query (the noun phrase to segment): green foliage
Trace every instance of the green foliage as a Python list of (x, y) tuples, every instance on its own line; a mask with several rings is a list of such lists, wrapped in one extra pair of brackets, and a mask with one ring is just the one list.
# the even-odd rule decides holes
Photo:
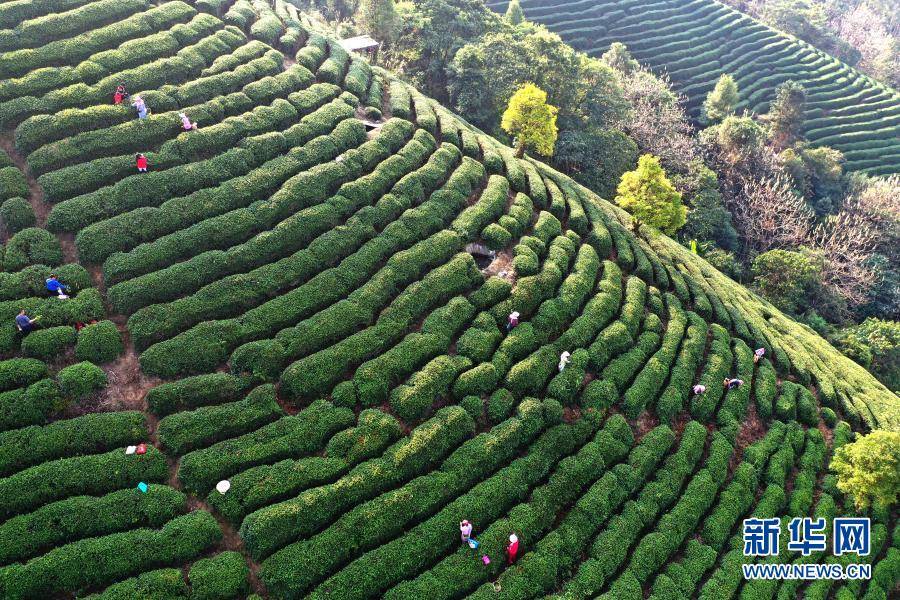
[(0, 167), (0, 200), (5, 200), (18, 197), (21, 198), (27, 198), (30, 194), (25, 177), (21, 170), (14, 166)]
[(44, 360), (50, 360), (66, 351), (68, 347), (76, 342), (76, 332), (74, 328), (66, 325), (46, 328), (33, 331), (22, 340), (21, 348), (23, 355)]
[(401, 23), (393, 0), (360, 0), (353, 19), (360, 28), (380, 42), (389, 44), (395, 40), (398, 34)]
[(890, 389), (900, 389), (900, 323), (871, 317), (860, 324), (842, 329), (835, 337), (839, 349), (851, 358), (874, 373)]
[(4, 201), (0, 207), (0, 218), (8, 234), (12, 235), (26, 228), (35, 226), (36, 219), (33, 208), (29, 202), (23, 198), (19, 197), (14, 197)]
[(723, 73), (719, 78), (714, 89), (709, 92), (703, 104), (703, 114), (702, 118), (709, 124), (713, 124), (721, 121), (734, 113), (736, 107), (740, 99), (738, 91), (738, 86), (732, 75)]
[(237, 551), (227, 551), (210, 558), (205, 558), (194, 562), (191, 566), (188, 576), (191, 586), (191, 598), (198, 600), (229, 600), (243, 597), (249, 586), (249, 568), (245, 560)]
[(3, 262), (4, 270), (9, 271), (18, 271), (30, 265), (42, 264), (53, 267), (59, 265), (63, 262), (63, 256), (59, 240), (47, 230), (34, 227), (23, 229), (12, 236), (6, 246)]
[(751, 262), (754, 276), (754, 284), (765, 297), (779, 308), (791, 313), (796, 313), (814, 284), (819, 280), (821, 267), (805, 253), (795, 251), (775, 249), (759, 255)]
[(776, 87), (775, 97), (770, 106), (766, 119), (772, 129), (770, 134), (777, 144), (784, 146), (790, 144), (799, 137), (804, 123), (804, 114), (806, 102), (806, 90), (802, 84), (793, 80), (789, 80)]
[(31, 513), (16, 516), (0, 525), (0, 559), (5, 564), (12, 562), (23, 562), (60, 546), (83, 539), (102, 536), (138, 528), (159, 528), (185, 510), (187, 501), (183, 493), (165, 485), (151, 484), (146, 494), (141, 494), (132, 489), (121, 489), (99, 497), (87, 496), (76, 496), (48, 504)]
[(97, 364), (105, 363), (113, 360), (122, 353), (124, 349), (121, 334), (114, 323), (108, 320), (89, 325), (81, 330), (78, 335), (75, 351), (76, 358), (82, 361), (87, 361)]
[(857, 509), (864, 509), (872, 505), (888, 509), (897, 502), (897, 496), (900, 491), (900, 433), (887, 431), (875, 431), (860, 437), (855, 441), (838, 448), (829, 466), (838, 476), (838, 489), (852, 497)]
[(624, 173), (617, 189), (616, 203), (632, 214), (637, 223), (645, 223), (667, 234), (672, 234), (685, 224), (687, 210), (681, 203), (681, 195), (670, 182), (659, 163), (659, 158), (645, 154), (639, 158), (637, 169)]
[(525, 19), (524, 11), (522, 9), (519, 0), (511, 0), (507, 8), (505, 15), (507, 22), (514, 26), (520, 25)]
[(547, 104), (547, 93), (530, 83), (523, 86), (513, 94), (503, 115), (501, 123), (502, 129), (515, 138), (517, 146), (516, 153), (517, 157), (523, 157), (526, 148), (530, 148), (539, 154), (546, 156), (552, 156), (558, 132), (556, 121), (558, 111), (556, 107)]
[(639, 69), (640, 65), (633, 57), (624, 44), (620, 42), (613, 42), (605, 53), (601, 56), (601, 60), (611, 67), (627, 75)]
[(624, 173), (635, 168), (639, 153), (637, 143), (620, 131), (612, 129), (579, 128), (572, 130), (565, 129), (560, 132), (554, 155), (554, 163), (576, 180), (589, 188), (603, 198), (609, 199), (615, 197), (616, 189)]
[(106, 374), (101, 368), (87, 361), (83, 361), (66, 367), (59, 372), (57, 376), (60, 391), (64, 397), (75, 400), (82, 398), (106, 386), (108, 382)]

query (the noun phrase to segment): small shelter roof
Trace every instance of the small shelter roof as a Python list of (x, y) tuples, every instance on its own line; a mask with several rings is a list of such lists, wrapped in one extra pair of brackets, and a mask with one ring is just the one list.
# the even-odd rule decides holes
[(379, 42), (367, 35), (363, 35), (344, 39), (340, 41), (341, 45), (348, 51), (365, 50), (379, 47)]

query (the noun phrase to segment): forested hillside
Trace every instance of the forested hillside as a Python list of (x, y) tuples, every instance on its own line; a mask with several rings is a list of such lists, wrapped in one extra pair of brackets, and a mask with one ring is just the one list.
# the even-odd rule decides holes
[[(715, 0), (602, 1), (540, 0), (520, 0), (526, 18), (546, 25), (574, 47), (598, 57), (614, 42), (624, 43), (639, 61), (669, 75), (677, 90), (688, 97), (690, 114), (699, 119), (703, 100), (722, 74), (733, 74), (743, 93), (739, 108), (761, 113), (767, 110), (778, 84), (792, 80), (804, 85), (808, 95), (804, 133), (811, 142), (840, 150), (847, 159), (846, 169), (884, 176), (900, 172), (900, 94), (895, 90), (851, 68), (807, 43), (772, 29)], [(507, 0), (486, 3), (500, 12), (507, 8)]]
[[(900, 433), (900, 402), (895, 394), (817, 335), (674, 241), (559, 172), (479, 131), (423, 93), (305, 24), (301, 12), (280, 0), (17, 0), (0, 3), (0, 217), (4, 226), (0, 294), (0, 599), (162, 599), (565, 598), (888, 598), (900, 576), (900, 532), (895, 511), (841, 484), (831, 469), (835, 455), (873, 430)], [(873, 565), (872, 581), (743, 581), (740, 521), (748, 516), (782, 518), (805, 517), (871, 516), (871, 553), (855, 561)], [(791, 552), (783, 539), (781, 555), (758, 561), (847, 563), (853, 558)], [(477, 550), (460, 541), (462, 520), (473, 522)], [(517, 535), (518, 553), (507, 559), (510, 534)]]

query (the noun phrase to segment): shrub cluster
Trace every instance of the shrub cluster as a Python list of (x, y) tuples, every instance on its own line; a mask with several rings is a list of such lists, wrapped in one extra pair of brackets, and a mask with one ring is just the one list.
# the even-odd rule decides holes
[[(468, 468), (460, 472), (446, 468), (414, 481), (409, 486), (423, 485), (422, 493), (415, 493), (405, 502), (398, 502), (390, 506), (378, 501), (389, 499), (393, 494), (374, 500), (373, 504), (384, 508), (364, 517), (360, 507), (344, 516), (327, 530), (308, 541), (292, 544), (263, 562), (261, 577), (275, 594), (294, 595), (318, 583), (338, 566), (361, 551), (370, 550), (322, 583), (322, 587), (312, 592), (310, 597), (317, 598), (334, 588), (350, 590), (356, 596), (376, 596), (393, 585), (411, 577), (459, 544), (458, 537), (445, 535), (447, 531), (459, 522), (459, 515), (466, 515), (473, 523), (490, 523), (527, 498), (531, 489), (546, 477), (559, 460), (586, 442), (595, 432), (596, 426), (585, 420), (573, 425), (560, 425), (550, 429), (530, 446), (527, 455), (517, 459), (490, 477), (491, 469), (497, 466), (492, 459), (496, 452), (508, 460), (508, 450), (501, 445), (493, 446), (491, 452), (480, 451), (478, 461), (469, 456), (452, 466)], [(375, 515), (379, 525), (354, 530), (360, 543), (354, 547), (344, 543), (347, 533), (344, 527), (371, 518)], [(290, 576), (291, 566), (309, 552), (320, 558), (299, 576)], [(437, 513), (410, 529), (404, 527), (408, 519), (420, 515), (428, 516), (440, 508)], [(461, 483), (469, 491), (447, 503), (461, 491)], [(408, 557), (402, 561), (389, 561), (390, 556)], [(454, 478), (439, 477), (453, 473)]]
[[(339, 267), (325, 270), (294, 290), (247, 312), (240, 320), (220, 321), (203, 324), (203, 334), (196, 328), (151, 348), (142, 355), (142, 365), (154, 372), (174, 373), (202, 368), (195, 356), (203, 356), (210, 366), (220, 364), (231, 350), (241, 343), (273, 335), (281, 326), (300, 321), (310, 308), (322, 308), (347, 296), (353, 288), (371, 279), (372, 272), (388, 258), (395, 263), (408, 256), (432, 257), (450, 247), (461, 248), (461, 242), (448, 232), (436, 236), (432, 242), (425, 241), (407, 252), (397, 252), (423, 238), (406, 225), (416, 218), (417, 230), (426, 224), (431, 231), (438, 231), (462, 205), (475, 180), (483, 174), (479, 164), (464, 158), (462, 164), (447, 181), (443, 189), (435, 193), (433, 198), (421, 206), (405, 213), (403, 218), (387, 226), (382, 233), (354, 255), (353, 260), (344, 260)], [(398, 197), (390, 197), (382, 208), (392, 214), (403, 211), (404, 206), (397, 206)], [(187, 343), (194, 355), (189, 363), (185, 360), (183, 348)], [(288, 343), (306, 343), (303, 338), (287, 336)], [(211, 338), (209, 334), (212, 329), (217, 332)], [(387, 277), (391, 270), (385, 270), (383, 275)], [(216, 340), (214, 347), (209, 345), (212, 339)], [(312, 288), (317, 294), (308, 294)]]
[[(637, 500), (627, 505), (621, 513), (611, 518), (608, 525), (594, 541), (590, 551), (590, 557), (581, 566), (576, 574), (565, 585), (565, 590), (580, 597), (588, 597), (596, 594), (628, 557), (628, 551), (644, 527), (653, 522), (658, 514), (669, 507), (677, 498), (683, 483), (692, 472), (703, 451), (707, 433), (706, 428), (695, 421), (690, 421), (684, 429), (678, 450), (666, 460), (653, 481), (644, 486)], [(724, 442), (730, 454), (731, 446)]]
[(668, 385), (659, 398), (656, 410), (657, 414), (662, 422), (670, 423), (682, 409), (692, 393), (693, 381), (698, 367), (702, 359), (707, 337), (708, 327), (705, 321), (693, 312), (687, 312), (689, 323), (684, 340), (673, 367), (670, 372)]
[(105, 320), (89, 325), (81, 330), (78, 335), (75, 351), (76, 358), (82, 361), (89, 361), (96, 364), (108, 362), (113, 360), (122, 353), (124, 349), (121, 334), (116, 326), (112, 321)]
[(63, 402), (57, 384), (51, 379), (42, 379), (26, 387), (0, 393), (0, 432), (33, 425), (43, 424), (52, 411), (61, 407)]
[(157, 433), (160, 443), (174, 454), (181, 455), (191, 450), (251, 431), (275, 420), (285, 413), (277, 401), (274, 386), (268, 385), (258, 387), (249, 393), (243, 400), (212, 406), (203, 406), (191, 411), (185, 411), (169, 415), (161, 420), (157, 428)]
[(63, 325), (33, 331), (22, 340), (21, 349), (23, 355), (43, 360), (50, 360), (60, 355), (76, 342), (76, 331), (73, 326)]
[(288, 459), (272, 464), (260, 465), (238, 473), (230, 478), (231, 488), (224, 496), (215, 491), (210, 491), (207, 501), (233, 523), (239, 524), (247, 514), (270, 504), (287, 499), (311, 488), (333, 482), (356, 464), (376, 457), (402, 436), (399, 424), (395, 419), (375, 409), (360, 412), (357, 426), (340, 431), (328, 443), (325, 457), (312, 456), (296, 460)]
[(249, 390), (252, 383), (249, 378), (243, 378), (224, 373), (212, 373), (179, 379), (173, 382), (164, 383), (151, 389), (147, 396), (147, 401), (150, 411), (161, 417), (180, 411), (189, 410), (202, 406), (220, 404), (237, 400)]
[(463, 356), (440, 355), (432, 360), (418, 371), (404, 384), (394, 389), (390, 396), (390, 403), (396, 414), (406, 421), (412, 421), (420, 417), (431, 408), (433, 402), (446, 393), (459, 374), (471, 366), (471, 361)]
[(89, 414), (79, 417), (57, 421), (44, 427), (32, 426), (0, 433), (0, 478), (40, 463), (63, 457), (104, 452), (113, 448), (138, 443), (146, 439), (147, 433), (144, 416), (135, 410), (118, 412)]
[(7, 243), (3, 259), (3, 268), (7, 271), (18, 271), (30, 265), (47, 265), (53, 267), (59, 265), (63, 262), (63, 255), (59, 240), (48, 230), (32, 227), (23, 229), (12, 236)]
[(0, 207), (0, 218), (8, 235), (13, 235), (22, 230), (34, 226), (36, 222), (35, 213), (30, 203), (22, 197), (13, 197), (4, 201)]
[(14, 358), (6, 360), (0, 361), (0, 392), (20, 388), (26, 387), (48, 376), (48, 368), (46, 364), (39, 360), (28, 358)]
[[(382, 456), (362, 463), (336, 482), (301, 494), (292, 499), (267, 506), (248, 515), (242, 523), (240, 532), (248, 550), (255, 557), (264, 557), (296, 539), (310, 535), (350, 508), (431, 470), (439, 464), (474, 431), (474, 422), (467, 412), (458, 407), (447, 407), (437, 412), (433, 418), (420, 425), (404, 438), (388, 448)], [(523, 426), (516, 420), (507, 426), (521, 436)]]
[[(551, 591), (563, 575), (569, 573), (591, 541), (610, 516), (616, 513), (628, 497), (639, 489), (648, 475), (652, 473), (674, 442), (675, 436), (668, 427), (657, 427), (649, 432), (630, 453), (627, 463), (618, 465), (602, 475), (576, 502), (556, 528), (535, 544), (534, 549), (520, 558), (515, 569), (507, 569), (499, 578), (502, 589), (514, 597), (524, 597)], [(629, 448), (633, 443), (633, 436), (622, 418), (623, 427), (617, 426), (615, 437)], [(488, 584), (478, 589), (474, 596), (480, 599), (491, 598), (495, 593), (492, 585)]]
[[(453, 257), (453, 252), (461, 249), (462, 243), (457, 235), (445, 230), (445, 235), (439, 233), (390, 258), (386, 266), (361, 288), (349, 296), (346, 302), (349, 306), (335, 305), (293, 328), (288, 336), (278, 335), (285, 348), (285, 356), (291, 358), (298, 355), (297, 348), (315, 352), (289, 365), (281, 375), (282, 389), (294, 397), (309, 399), (328, 392), (348, 370), (377, 355), (385, 345), (399, 341), (410, 327), (430, 310), (481, 283), (483, 278), (471, 255), (462, 252)], [(410, 415), (422, 408), (425, 400), (411, 398)], [(372, 326), (353, 333), (358, 327), (363, 326), (380, 311), (378, 319)], [(405, 290), (391, 302), (392, 291), (406, 286)], [(309, 335), (297, 337), (295, 333), (306, 330), (309, 323)], [(465, 367), (454, 361), (455, 371)], [(421, 271), (438, 266), (423, 276)], [(424, 397), (428, 391), (419, 390)]]
[(188, 574), (191, 587), (191, 600), (225, 600), (243, 598), (249, 584), (249, 567), (241, 554), (235, 551), (225, 551), (210, 558), (206, 558), (196, 561), (191, 567)]
[(108, 382), (107, 374), (99, 367), (87, 361), (83, 361), (63, 368), (57, 375), (57, 382), (61, 393), (64, 398), (71, 400), (78, 400), (106, 386)]
[(123, 488), (135, 486), (139, 481), (149, 482), (163, 482), (168, 476), (165, 456), (153, 447), (149, 447), (145, 455), (126, 455), (121, 448), (102, 454), (57, 459), (27, 469), (0, 480), (0, 516), (4, 519), (33, 510), (45, 504), (75, 495), (99, 495)]
[(131, 489), (118, 490), (103, 496), (78, 496), (51, 503), (33, 512), (11, 518), (0, 525), (0, 563), (22, 562), (60, 546), (77, 541), (141, 527), (159, 527), (185, 510), (187, 502), (184, 494), (170, 487), (159, 484), (151, 484), (145, 495)]
[[(693, 417), (702, 421), (707, 421), (714, 413), (725, 391), (723, 384), (724, 379), (736, 377), (732, 372), (733, 358), (730, 346), (730, 336), (727, 330), (717, 324), (713, 323), (710, 327), (712, 334), (712, 339), (707, 355), (707, 360), (699, 383), (707, 388), (704, 394), (692, 397), (690, 410)], [(744, 385), (750, 385), (746, 379)]]
[(332, 435), (352, 424), (353, 416), (349, 409), (336, 407), (321, 399), (296, 415), (284, 417), (250, 432), (186, 454), (182, 459), (179, 471), (179, 478), (188, 490), (205, 494), (219, 480), (244, 469), (286, 458), (294, 458), (320, 451)]
[[(509, 533), (515, 530), (526, 545), (528, 541), (541, 539), (555, 524), (547, 515), (557, 514), (577, 500), (584, 490), (627, 454), (633, 438), (626, 422), (620, 415), (608, 420), (599, 432), (575, 454), (560, 461), (546, 483), (533, 491), (529, 499), (511, 509), (506, 517), (498, 520), (477, 534), (482, 550), (493, 556), (501, 556)], [(403, 582), (385, 594), (388, 599), (419, 597), (439, 591), (448, 596), (461, 596), (468, 593), (479, 584), (500, 574), (504, 569), (502, 560), (498, 560), (487, 566), (472, 560), (472, 551), (464, 547), (450, 555), (426, 572), (413, 579)]]
[[(65, 592), (73, 592), (80, 589), (106, 585), (151, 568), (188, 560), (193, 558), (212, 546), (221, 539), (222, 533), (214, 517), (205, 511), (196, 511), (169, 521), (160, 530), (141, 529), (78, 541), (56, 549), (25, 564), (15, 564), (2, 569), (0, 577), (0, 590), (5, 598), (16, 599), (46, 597)], [(92, 557), (92, 569), (84, 568), (83, 559), (86, 555)], [(142, 548), (141, 552), (123, 552), (123, 548)]]

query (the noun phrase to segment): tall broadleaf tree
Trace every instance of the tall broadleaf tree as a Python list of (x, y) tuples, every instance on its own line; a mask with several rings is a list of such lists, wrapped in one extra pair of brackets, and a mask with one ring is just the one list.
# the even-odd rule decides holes
[(617, 190), (616, 203), (634, 216), (634, 229), (639, 229), (641, 223), (645, 223), (669, 235), (673, 234), (686, 223), (687, 208), (682, 205), (682, 197), (669, 180), (660, 164), (659, 159), (653, 155), (645, 154), (639, 160), (635, 170), (624, 173)]
[(393, 0), (360, 0), (357, 10), (354, 16), (354, 20), (359, 27), (374, 37), (377, 41), (389, 43), (393, 42), (399, 33), (401, 22)]
[(532, 149), (539, 154), (545, 156), (552, 156), (558, 133), (556, 123), (558, 108), (547, 104), (547, 93), (531, 83), (527, 83), (518, 90), (511, 98), (507, 108), (502, 117), (501, 124), (502, 129), (516, 138), (516, 157), (522, 157), (527, 147)]

